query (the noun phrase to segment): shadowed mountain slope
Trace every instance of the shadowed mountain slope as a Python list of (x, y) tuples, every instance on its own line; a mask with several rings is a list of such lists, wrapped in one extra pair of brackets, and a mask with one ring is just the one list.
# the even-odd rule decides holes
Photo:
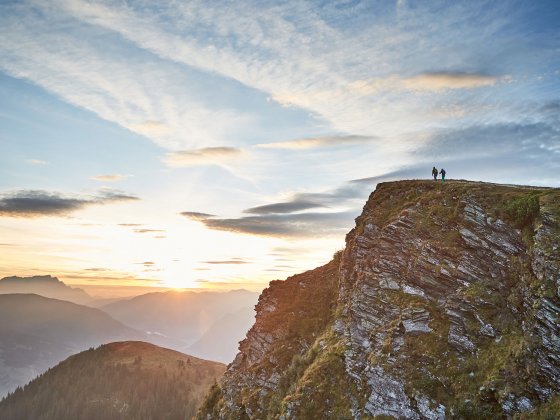
[[(100, 308), (116, 319), (127, 325), (147, 333), (151, 342), (173, 348), (180, 351), (186, 351), (191, 344), (200, 339), (203, 334), (224, 316), (242, 309), (252, 309), (257, 302), (258, 294), (244, 290), (236, 290), (228, 292), (211, 292), (173, 291), (149, 293), (129, 299), (119, 301)], [(231, 345), (231, 351), (237, 348), (237, 342), (243, 338), (245, 331), (241, 332), (239, 336)], [(236, 331), (246, 326), (242, 319), (242, 327), (235, 326)], [(200, 355), (209, 358), (205, 355)]]
[(102, 311), (68, 302), (30, 294), (0, 295), (0, 397), (26, 383), (37, 375), (70, 355), (88, 348), (116, 340), (144, 339), (145, 335), (118, 322)]
[(48, 420), (71, 419), (79, 420), (92, 419), (160, 419), (179, 420), (191, 418), (195, 413), (200, 400), (210, 387), (223, 373), (226, 368), (223, 364), (200, 359), (143, 342), (117, 342), (104, 345), (95, 349), (90, 349), (70, 357), (0, 402), (0, 418), (13, 419), (37, 419)]

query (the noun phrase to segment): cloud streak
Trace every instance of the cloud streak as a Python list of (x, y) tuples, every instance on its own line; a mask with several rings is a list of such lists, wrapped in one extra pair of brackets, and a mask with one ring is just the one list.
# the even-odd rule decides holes
[(356, 145), (368, 143), (378, 139), (372, 136), (350, 135), (345, 136), (332, 136), (309, 138), (299, 139), (280, 142), (259, 144), (255, 147), (270, 149), (277, 149), (300, 150), (330, 147)]
[(332, 213), (310, 213), (288, 214), (270, 214), (258, 216), (249, 216), (231, 219), (212, 217), (193, 219), (202, 223), (209, 229), (244, 234), (273, 237), (294, 238), (328, 237), (333, 236), (340, 235), (351, 227), (352, 221), (356, 215), (352, 212), (336, 212)]
[(164, 162), (171, 167), (187, 167), (201, 165), (217, 164), (218, 165), (227, 163), (238, 159), (243, 156), (243, 152), (240, 149), (231, 147), (209, 147), (193, 150), (185, 150), (168, 153), (164, 159)]
[(351, 83), (349, 88), (353, 91), (362, 95), (372, 95), (387, 91), (401, 90), (435, 92), (443, 92), (447, 90), (462, 89), (472, 89), (492, 86), (501, 81), (499, 77), (476, 73), (450, 72), (428, 72), (407, 78), (403, 78), (396, 75), (385, 78), (376, 78), (368, 80), (359, 80)]
[(202, 261), (201, 263), (212, 265), (234, 265), (249, 264), (250, 262), (245, 260), (239, 259), (233, 259), (231, 260), (226, 260), (206, 261)]
[(32, 165), (45, 165), (49, 163), (43, 160), (37, 159), (28, 159), (24, 161), (27, 162), (25, 163)]
[(249, 208), (243, 211), (244, 213), (257, 215), (291, 213), (316, 208), (324, 208), (325, 206), (321, 204), (309, 201), (296, 199), (291, 201), (277, 203)]
[[(183, 80), (179, 69), (198, 70), (260, 91), (282, 104), (306, 109), (324, 121), (335, 132), (384, 135), (403, 132), (403, 117), (419, 125), (430, 126), (424, 117), (426, 108), (424, 92), (435, 92), (459, 99), (462, 91), (484, 87), (499, 87), (505, 92), (507, 87), (498, 77), (486, 73), (483, 60), (473, 60), (478, 56), (509, 49), (509, 38), (500, 32), (517, 20), (516, 14), (505, 18), (503, 7), (485, 5), (484, 17), (479, 13), (480, 5), (449, 4), (437, 9), (438, 19), (434, 21), (434, 7), (427, 5), (412, 10), (401, 4), (360, 4), (342, 11), (339, 6), (296, 2), (263, 2), (257, 6), (251, 1), (236, 2), (235, 6), (197, 1), (185, 3), (163, 3), (155, 9), (144, 2), (129, 1), (126, 6), (117, 1), (96, 2), (55, 0), (47, 5), (40, 2), (9, 8), (18, 11), (16, 20), (8, 12), (3, 22), (5, 39), (0, 50), (6, 58), (0, 65), (9, 74), (30, 79), (68, 101), (141, 134), (172, 150), (227, 143), (233, 132), (241, 132), (255, 120), (229, 107), (213, 107), (200, 98), (204, 96), (194, 88), (198, 80)], [(122, 56), (121, 41), (104, 50), (84, 41), (84, 31), (133, 43), (145, 56), (128, 58), (126, 65), (113, 57)], [(338, 141), (310, 139), (299, 142), (282, 142), (270, 147), (295, 149), (334, 146)], [(52, 28), (64, 28), (64, 33), (53, 37)], [(422, 94), (404, 96), (402, 89)], [(534, 53), (534, 61), (547, 59)], [(469, 39), (469, 48), (464, 48), (464, 39)], [(59, 45), (58, 51), (53, 51), (52, 45)], [(435, 61), (440, 69), (432, 69)]]
[(0, 195), (0, 216), (9, 217), (26, 217), (28, 218), (46, 216), (65, 216), (71, 213), (93, 205), (104, 205), (116, 202), (131, 201), (138, 200), (138, 197), (115, 191), (105, 191), (96, 196), (90, 197), (86, 197), (67, 195), (61, 193), (38, 190), (22, 190), (14, 192), (6, 193)]
[(103, 175), (97, 175), (90, 178), (91, 179), (96, 181), (105, 182), (117, 182), (127, 178), (131, 176), (132, 175), (114, 174), (105, 174)]

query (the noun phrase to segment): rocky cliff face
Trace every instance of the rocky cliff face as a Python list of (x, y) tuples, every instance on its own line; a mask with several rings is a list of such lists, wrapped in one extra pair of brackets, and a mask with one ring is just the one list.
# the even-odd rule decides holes
[(531, 417), (554, 418), (560, 411), (560, 190), (541, 189), (457, 181), (443, 185), (426, 181), (403, 181), (378, 185), (348, 236), (345, 251), (337, 253), (329, 265), (271, 284), (259, 298), (256, 321), (218, 387), (213, 388), (199, 414), (199, 418), (337, 418), (403, 418), (414, 419)]

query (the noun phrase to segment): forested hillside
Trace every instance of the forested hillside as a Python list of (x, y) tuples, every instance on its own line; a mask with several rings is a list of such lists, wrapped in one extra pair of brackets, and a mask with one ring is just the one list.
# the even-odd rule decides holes
[(118, 342), (85, 351), (70, 357), (23, 387), (18, 389), (0, 402), (0, 419), (25, 419), (48, 420), (71, 419), (80, 420), (93, 419), (188, 419), (194, 415), (202, 397), (225, 370), (225, 366), (220, 363), (207, 361), (143, 342)]

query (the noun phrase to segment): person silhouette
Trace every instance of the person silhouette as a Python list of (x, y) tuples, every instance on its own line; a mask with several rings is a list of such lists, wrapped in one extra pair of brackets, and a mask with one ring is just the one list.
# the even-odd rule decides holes
[(432, 175), (434, 179), (435, 182), (437, 179), (438, 171), (436, 167), (434, 166), (432, 170)]
[(445, 182), (445, 179), (446, 173), (445, 169), (442, 168), (440, 172), (440, 173), (442, 176), (442, 184), (446, 183)]

